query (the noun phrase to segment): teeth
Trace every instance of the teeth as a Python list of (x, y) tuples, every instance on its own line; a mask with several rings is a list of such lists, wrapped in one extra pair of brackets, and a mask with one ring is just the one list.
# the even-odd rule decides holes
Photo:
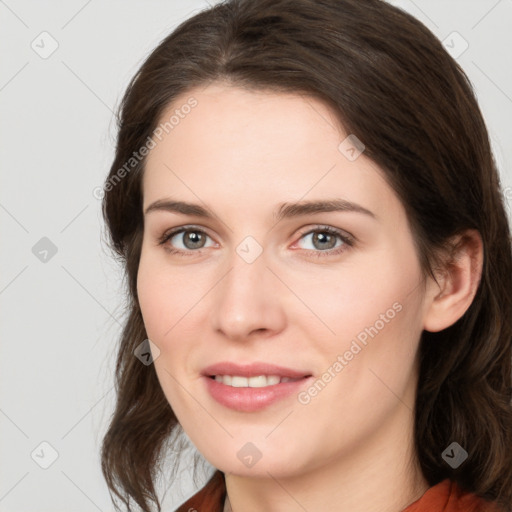
[(246, 387), (249, 385), (248, 382), (249, 379), (245, 377), (236, 376), (232, 376), (231, 379), (231, 386), (234, 387)]
[(275, 375), (267, 376), (263, 375), (251, 377), (224, 375), (216, 375), (215, 380), (220, 383), (234, 387), (248, 387), (257, 388), (275, 385), (281, 383), (294, 381), (300, 379), (294, 379), (286, 377), (280, 377)]

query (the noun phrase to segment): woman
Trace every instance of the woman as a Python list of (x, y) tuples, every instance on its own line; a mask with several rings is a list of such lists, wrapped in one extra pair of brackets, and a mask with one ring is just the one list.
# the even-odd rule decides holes
[(456, 511), (511, 510), (512, 494), (512, 347), (512, 260), (509, 224), (485, 125), (467, 77), (433, 34), (411, 16), (379, 0), (231, 0), (187, 19), (152, 52), (128, 87), (121, 108), (116, 156), (105, 184), (104, 213), (112, 245), (122, 259), (129, 285), (129, 311), (117, 359), (117, 405), (102, 446), (102, 468), (110, 490), (129, 507), (132, 499), (146, 512), (153, 500), (161, 510), (153, 483), (168, 446), (176, 449), (181, 428), (200, 452), (217, 470), (207, 485), (178, 509), (206, 511), (314, 510), (359, 511)]

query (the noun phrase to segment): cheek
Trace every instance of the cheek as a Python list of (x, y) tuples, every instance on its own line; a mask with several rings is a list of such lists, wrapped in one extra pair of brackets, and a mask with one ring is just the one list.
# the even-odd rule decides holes
[(157, 365), (165, 361), (169, 370), (174, 363), (183, 365), (188, 358), (190, 350), (195, 350), (195, 339), (199, 339), (192, 331), (198, 325), (204, 325), (197, 321), (197, 315), (204, 314), (204, 304), (201, 300), (204, 296), (206, 287), (206, 277), (195, 271), (191, 274), (182, 268), (173, 268), (166, 259), (166, 255), (155, 252), (142, 250), (137, 279), (137, 293), (144, 324), (148, 338), (156, 344), (160, 350), (162, 357), (156, 361)]
[[(421, 272), (413, 251), (391, 249), (380, 251), (378, 259), (374, 254), (357, 260), (353, 265), (345, 267), (329, 280), (325, 279), (321, 286), (315, 286), (309, 290), (308, 304), (317, 317), (302, 323), (309, 332), (308, 338), (315, 341), (315, 350), (321, 354), (326, 370), (338, 361), (338, 355), (343, 358), (341, 371), (338, 363), (337, 381), (342, 388), (356, 390), (363, 401), (368, 395), (370, 388), (383, 386), (369, 370), (373, 370), (398, 389), (403, 389), (410, 374), (422, 330), (421, 325), (422, 299), (420, 283)], [(319, 317), (324, 325), (318, 322)]]
[(176, 301), (176, 294), (168, 291), (169, 282), (168, 284), (169, 277), (166, 273), (164, 267), (160, 261), (143, 248), (140, 260), (137, 278), (137, 293), (141, 311), (147, 334), (150, 339), (160, 342), (164, 339), (166, 333), (173, 325), (172, 319), (168, 314), (173, 311), (174, 304)]
[(355, 412), (359, 406), (364, 411), (372, 410), (381, 414), (398, 403), (396, 397), (402, 397), (405, 404), (412, 408), (413, 402), (414, 363), (422, 330), (419, 318), (421, 307), (421, 297), (415, 293), (406, 296), (382, 294), (379, 308), (378, 302), (373, 308), (365, 310), (365, 318), (358, 318), (357, 322), (351, 322), (346, 326), (338, 324), (340, 335), (336, 348), (331, 344), (330, 364), (337, 360), (338, 356), (342, 356), (342, 368), (337, 384), (338, 391), (348, 402)]
[[(391, 251), (386, 255), (380, 254), (378, 259), (373, 255), (358, 258), (353, 264), (340, 266), (336, 271), (318, 275), (312, 280), (311, 276), (292, 276), (294, 283), (294, 290), (299, 297), (303, 297), (312, 315), (301, 315), (305, 326), (311, 324), (311, 340), (320, 337), (332, 340), (327, 344), (333, 346), (343, 344), (358, 336), (362, 341), (370, 336), (369, 330), (373, 333), (393, 330), (403, 322), (405, 315), (404, 310), (416, 309), (419, 290), (418, 286), (420, 275), (414, 260), (396, 260)], [(413, 313), (407, 321), (415, 319)]]
[[(184, 380), (182, 373), (185, 369), (183, 363), (187, 356), (182, 352), (186, 346), (178, 340), (178, 326), (174, 327), (185, 313), (182, 294), (173, 291), (180, 288), (172, 282), (168, 269), (154, 254), (146, 253), (142, 250), (137, 279), (137, 289), (139, 302), (145, 328), (148, 338), (159, 348), (159, 355), (154, 361), (155, 370), (163, 392), (180, 422), (188, 416), (182, 413), (186, 408), (186, 401), (180, 392), (180, 388), (176, 383)], [(174, 366), (173, 362), (177, 362), (178, 366)]]
[[(387, 308), (388, 297), (384, 297), (383, 307), (365, 311), (367, 321), (359, 319), (356, 323), (348, 314), (346, 323), (339, 320), (334, 326), (338, 336), (324, 339), (324, 343), (317, 344), (315, 353), (322, 355), (323, 365), (322, 372), (312, 386), (299, 397), (310, 417), (304, 420), (320, 430), (319, 436), (333, 436), (350, 446), (358, 438), (369, 436), (396, 411), (404, 408), (413, 409), (416, 383), (414, 362), (421, 330), (417, 328), (418, 303), (417, 296), (411, 295), (408, 300)], [(317, 415), (314, 411), (326, 416), (323, 425), (317, 425), (314, 419)], [(379, 319), (380, 312), (385, 316)]]

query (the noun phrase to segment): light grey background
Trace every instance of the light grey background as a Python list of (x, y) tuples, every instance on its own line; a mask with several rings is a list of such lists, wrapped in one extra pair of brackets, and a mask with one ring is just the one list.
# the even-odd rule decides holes
[[(1, 341), (0, 374), (0, 512), (113, 511), (99, 465), (99, 446), (113, 407), (113, 370), (116, 344), (124, 318), (121, 273), (103, 242), (100, 203), (93, 195), (94, 188), (101, 186), (112, 162), (116, 131), (113, 115), (127, 84), (147, 54), (180, 22), (208, 6), (206, 0), (154, 1), (100, 0), (44, 1), (0, 0), (0, 20), (3, 43), (0, 48), (0, 157), (2, 177), (0, 191), (1, 259), (0, 286)], [(512, 119), (512, 0), (405, 0), (390, 2), (409, 11), (449, 45), (473, 83), (490, 132), (504, 187), (511, 203)], [(170, 511), (195, 492), (186, 466), (180, 484), (167, 492), (163, 510)], [(47, 237), (58, 251), (54, 255), (42, 238)], [(39, 466), (52, 462), (53, 449), (59, 456), (46, 470)], [(58, 48), (48, 56), (54, 44)]]

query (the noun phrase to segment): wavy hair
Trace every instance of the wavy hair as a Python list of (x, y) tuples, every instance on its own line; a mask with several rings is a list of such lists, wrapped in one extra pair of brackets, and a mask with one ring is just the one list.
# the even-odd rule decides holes
[[(419, 378), (416, 395), (414, 434), (415, 449), (424, 476), (431, 486), (447, 478), (458, 483), (463, 489), (498, 503), (508, 511), (512, 500), (512, 260), (510, 228), (498, 172), (490, 145), (488, 133), (471, 83), (458, 63), (447, 53), (438, 39), (416, 18), (380, 0), (229, 0), (186, 19), (152, 51), (130, 82), (120, 104), (117, 122), (118, 133), (115, 157), (105, 183), (102, 207), (111, 247), (123, 266), (127, 281), (128, 315), (120, 339), (115, 370), (116, 405), (101, 447), (101, 467), (111, 495), (129, 507), (132, 499), (146, 512), (153, 501), (161, 509), (154, 485), (166, 445), (177, 447), (175, 435), (181, 427), (162, 391), (153, 365), (145, 366), (134, 356), (134, 349), (147, 337), (138, 301), (136, 285), (143, 231), (142, 193), (141, 186), (145, 158), (132, 158), (154, 132), (163, 113), (178, 95), (217, 80), (250, 90), (289, 92), (315, 97), (330, 106), (347, 133), (355, 134), (366, 146), (365, 155), (379, 166), (406, 209), (424, 275), (432, 275), (439, 251), (447, 247), (451, 238), (467, 229), (477, 229), (483, 240), (484, 259), (481, 279), (473, 302), (457, 323), (437, 333), (423, 331), (419, 347)], [(443, 450), (456, 440), (470, 455), (458, 469), (451, 469), (441, 457)]]

